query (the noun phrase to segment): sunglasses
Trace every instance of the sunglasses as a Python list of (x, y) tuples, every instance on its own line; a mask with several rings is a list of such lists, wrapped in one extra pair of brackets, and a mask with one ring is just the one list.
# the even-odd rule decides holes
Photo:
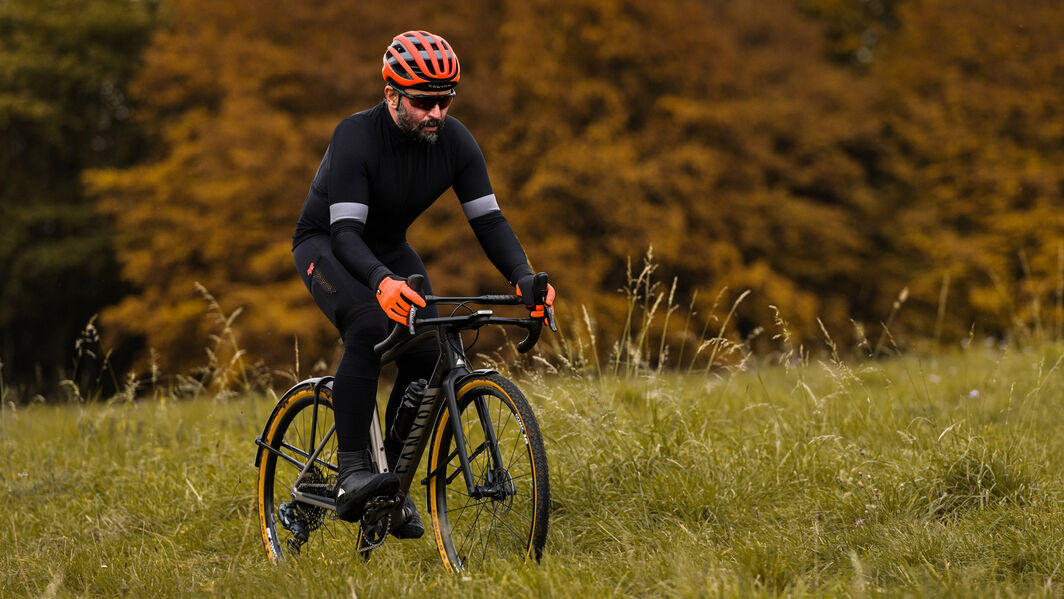
[(441, 95), (412, 95), (403, 90), (393, 86), (392, 89), (402, 96), (407, 98), (412, 106), (419, 110), (428, 112), (438, 105), (441, 110), (447, 109), (456, 94), (455, 90), (450, 90), (449, 94)]

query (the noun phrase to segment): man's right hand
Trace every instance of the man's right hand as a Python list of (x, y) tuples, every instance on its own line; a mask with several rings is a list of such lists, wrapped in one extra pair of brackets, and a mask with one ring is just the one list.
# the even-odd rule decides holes
[(411, 303), (420, 307), (426, 307), (425, 300), (403, 280), (396, 277), (389, 277), (383, 279), (377, 289), (377, 300), (388, 317), (397, 322), (405, 325), (411, 309)]

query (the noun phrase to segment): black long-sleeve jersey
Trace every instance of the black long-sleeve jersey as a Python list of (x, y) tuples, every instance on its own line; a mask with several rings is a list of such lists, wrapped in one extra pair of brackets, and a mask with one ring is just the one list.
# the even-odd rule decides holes
[(449, 188), (453, 188), (480, 244), (495, 267), (514, 285), (523, 276), (532, 274), (524, 251), (499, 208), (490, 183), (483, 154), (468, 129), (453, 117), (447, 116), (435, 144), (424, 143), (403, 132), (393, 120), (385, 102), (346, 118), (336, 128), (312, 183), (294, 234), (293, 247), (313, 235), (330, 234), (333, 253), (353, 276), (374, 290), (391, 271), (375, 256), (405, 242), (407, 229), (421, 213)]

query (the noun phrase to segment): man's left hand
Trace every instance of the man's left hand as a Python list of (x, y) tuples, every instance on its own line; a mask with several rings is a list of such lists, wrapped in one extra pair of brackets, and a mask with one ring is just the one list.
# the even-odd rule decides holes
[(541, 304), (536, 304), (534, 298), (525, 295), (522, 291), (522, 285), (529, 291), (532, 287), (533, 277), (530, 275), (521, 279), (516, 286), (517, 294), (522, 297), (526, 306), (530, 311), (530, 316), (538, 318), (546, 318), (546, 307), (552, 307), (556, 295), (554, 287), (548, 283), (545, 301)]

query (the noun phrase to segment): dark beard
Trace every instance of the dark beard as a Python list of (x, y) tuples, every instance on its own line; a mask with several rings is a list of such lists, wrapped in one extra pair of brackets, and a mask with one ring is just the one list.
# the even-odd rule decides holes
[[(444, 120), (432, 118), (426, 120), (420, 123), (416, 122), (406, 109), (402, 102), (400, 101), (397, 109), (398, 123), (401, 130), (408, 136), (413, 138), (422, 143), (435, 144), (444, 125)], [(437, 130), (431, 131), (426, 131), (424, 127), (430, 127), (435, 126)]]

